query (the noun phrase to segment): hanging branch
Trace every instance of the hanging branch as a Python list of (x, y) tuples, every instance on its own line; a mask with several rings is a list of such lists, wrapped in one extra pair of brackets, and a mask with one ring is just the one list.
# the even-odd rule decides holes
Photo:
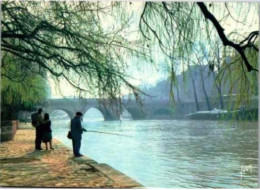
[[(127, 54), (136, 55), (142, 58), (146, 57), (146, 51), (137, 43), (133, 43), (125, 38), (123, 34), (128, 25), (132, 21), (132, 17), (122, 18), (120, 24), (111, 30), (107, 30), (98, 19), (95, 13), (103, 14), (110, 13), (110, 6), (100, 6), (95, 2), (72, 2), (67, 6), (68, 2), (47, 2), (43, 4), (35, 2), (30, 2), (26, 3), (17, 1), (10, 1), (2, 3), (2, 14), (3, 18), (2, 27), (2, 37), (1, 48), (3, 52), (8, 52), (13, 59), (13, 64), (20, 66), (25, 70), (23, 74), (32, 72), (44, 76), (47, 72), (56, 78), (63, 78), (73, 87), (81, 91), (100, 91), (100, 94), (104, 94), (108, 97), (115, 97), (120, 95), (120, 89), (122, 86), (126, 87), (131, 91), (137, 92), (136, 87), (127, 81), (127, 76), (123, 71), (127, 67), (126, 60)], [(3, 73), (11, 62), (4, 61), (1, 72), (3, 77), (12, 78), (7, 76), (10, 72)], [(80, 86), (74, 81), (81, 75), (81, 81)], [(33, 68), (32, 70), (24, 69), (28, 67)], [(116, 50), (120, 48), (121, 52)]]
[[(206, 6), (203, 2), (197, 2), (197, 4), (200, 8), (202, 12), (206, 19), (208, 19), (212, 22), (216, 29), (220, 38), (222, 41), (224, 46), (228, 46), (232, 47), (240, 54), (242, 59), (243, 59), (245, 66), (246, 64), (247, 69), (249, 72), (254, 70), (258, 72), (258, 69), (254, 68), (253, 67), (249, 62), (244, 52), (245, 48), (250, 47), (249, 45), (241, 46), (239, 45), (241, 44), (237, 44), (229, 40), (226, 36), (224, 32), (224, 29), (217, 20), (208, 10)], [(255, 35), (259, 35), (259, 33), (260, 32), (256, 31), (252, 33), (254, 34), (252, 35), (251, 33), (252, 38), (249, 37), (242, 41), (242, 44), (245, 40), (249, 40), (252, 39)]]

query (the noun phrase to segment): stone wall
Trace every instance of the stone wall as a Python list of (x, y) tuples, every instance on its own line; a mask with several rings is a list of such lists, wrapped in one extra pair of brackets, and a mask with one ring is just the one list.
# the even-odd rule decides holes
[(2, 121), (1, 124), (1, 142), (3, 142), (13, 140), (13, 139), (15, 135), (19, 125), (19, 121), (17, 120), (11, 120), (9, 121)]

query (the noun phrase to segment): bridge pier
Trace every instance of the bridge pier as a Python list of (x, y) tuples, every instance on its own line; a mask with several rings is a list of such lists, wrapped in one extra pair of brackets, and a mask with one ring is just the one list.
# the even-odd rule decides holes
[(146, 113), (139, 107), (126, 107), (125, 109), (131, 114), (132, 118), (132, 119), (137, 120), (146, 119)]
[(116, 113), (116, 112), (111, 110), (111, 109), (100, 106), (99, 109), (103, 115), (104, 116), (104, 120), (107, 121), (109, 121), (120, 120), (120, 114)]

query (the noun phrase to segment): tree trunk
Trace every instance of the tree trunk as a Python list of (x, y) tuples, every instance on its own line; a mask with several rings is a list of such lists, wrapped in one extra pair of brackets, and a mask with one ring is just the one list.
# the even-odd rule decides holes
[(182, 102), (180, 96), (179, 88), (179, 84), (177, 83), (176, 87), (177, 91), (177, 95), (178, 103), (181, 104), (182, 104)]
[(184, 107), (181, 99), (180, 96), (179, 81), (176, 86), (177, 94), (177, 96), (178, 104), (177, 104), (180, 114), (183, 114), (183, 107)]
[(196, 110), (199, 111), (200, 110), (199, 107), (197, 96), (196, 90), (195, 83), (192, 73), (190, 69), (190, 67), (188, 64), (188, 68), (191, 78), (193, 88), (193, 92), (196, 106)]
[[(216, 76), (214, 70), (212, 71), (216, 87), (217, 90), (219, 95), (220, 105), (220, 109), (224, 109), (224, 105), (223, 100), (221, 86), (221, 80), (216, 81)], [(217, 52), (216, 58), (217, 56), (217, 69), (219, 72), (221, 63), (220, 56), (220, 52), (219, 45), (217, 45), (217, 50), (216, 54)]]
[(206, 91), (204, 80), (203, 73), (200, 67), (199, 72), (200, 70), (200, 74), (202, 86), (203, 91), (207, 105), (208, 111), (212, 110), (210, 102)]
[(220, 108), (220, 109), (224, 109), (223, 97), (222, 96), (221, 83), (218, 85), (216, 79), (215, 73), (216, 72), (212, 71), (214, 80), (215, 81), (215, 85), (219, 96)]

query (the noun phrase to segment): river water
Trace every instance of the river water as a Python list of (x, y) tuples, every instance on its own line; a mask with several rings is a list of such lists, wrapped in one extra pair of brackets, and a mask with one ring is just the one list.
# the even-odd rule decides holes
[[(178, 188), (254, 188), (258, 187), (258, 127), (257, 122), (233, 122), (174, 120), (148, 120), (140, 121), (127, 120), (123, 121), (115, 121), (111, 122), (107, 121), (83, 122), (82, 124), (86, 129), (118, 134), (117, 135), (89, 132), (83, 134), (81, 152), (100, 163), (105, 163), (124, 173), (137, 181), (147, 187)], [(58, 139), (71, 148), (71, 141), (65, 137), (69, 129), (69, 120), (62, 122), (53, 122), (52, 128), (54, 137)]]

